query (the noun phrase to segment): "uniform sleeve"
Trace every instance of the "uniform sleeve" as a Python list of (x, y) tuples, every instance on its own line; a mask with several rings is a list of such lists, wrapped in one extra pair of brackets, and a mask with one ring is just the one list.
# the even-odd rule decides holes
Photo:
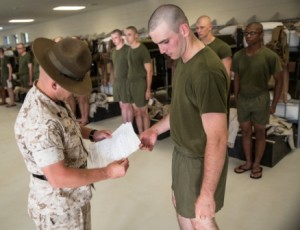
[(33, 59), (32, 55), (28, 53), (26, 62), (28, 63), (26, 64), (32, 64), (33, 63)]
[(281, 71), (282, 71), (282, 67), (279, 56), (276, 54), (274, 54), (273, 62), (272, 65), (273, 67), (272, 74), (275, 74)]
[(33, 158), (36, 163), (39, 167), (44, 167), (58, 162), (64, 159), (63, 146), (63, 141), (60, 129), (54, 122), (48, 121), (48, 124), (43, 125), (38, 127), (34, 127), (29, 131), (28, 140), (26, 143), (29, 143), (28, 149), (31, 150)]
[(238, 66), (239, 52), (238, 52), (234, 54), (232, 62), (231, 69), (234, 73), (238, 73), (239, 71)]
[(232, 52), (230, 46), (226, 43), (222, 41), (220, 41), (220, 45), (219, 54), (218, 54), (220, 58), (220, 59), (224, 59), (225, 58), (230, 57), (232, 56)]
[(143, 50), (143, 62), (146, 63), (151, 63), (151, 58), (150, 53), (146, 46), (143, 45), (144, 49)]
[(200, 114), (209, 113), (226, 113), (227, 103), (226, 97), (227, 93), (227, 87), (226, 78), (219, 74), (208, 72), (206, 77), (198, 78), (194, 83), (194, 93), (196, 96), (197, 100), (196, 102), (200, 112)]

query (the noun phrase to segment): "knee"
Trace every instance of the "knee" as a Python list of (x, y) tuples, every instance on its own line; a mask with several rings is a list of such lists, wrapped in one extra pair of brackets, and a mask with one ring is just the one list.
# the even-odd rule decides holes
[(255, 128), (255, 136), (259, 138), (261, 138), (265, 137), (265, 128)]
[(134, 110), (134, 115), (140, 117), (141, 115), (141, 111), (137, 109)]
[(198, 230), (205, 229), (218, 230), (218, 227), (215, 221), (215, 218), (209, 218), (201, 219), (197, 218), (196, 220), (196, 218), (191, 220), (191, 223), (194, 229)]
[(145, 116), (149, 115), (148, 114), (147, 110), (142, 110), (141, 112), (141, 116), (145, 117)]
[(252, 129), (250, 128), (242, 128), (242, 136), (247, 137), (251, 137), (252, 133)]

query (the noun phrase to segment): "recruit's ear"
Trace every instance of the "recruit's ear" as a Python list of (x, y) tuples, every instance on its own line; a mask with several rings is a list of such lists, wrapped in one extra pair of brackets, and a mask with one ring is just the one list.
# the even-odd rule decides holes
[(187, 37), (188, 36), (190, 32), (190, 28), (188, 24), (184, 23), (179, 26), (179, 31), (182, 36)]

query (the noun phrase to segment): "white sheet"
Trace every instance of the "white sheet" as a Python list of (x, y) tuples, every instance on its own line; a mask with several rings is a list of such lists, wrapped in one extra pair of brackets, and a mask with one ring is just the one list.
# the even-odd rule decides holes
[(123, 159), (121, 158), (126, 158), (134, 152), (139, 149), (140, 140), (134, 131), (131, 123), (126, 123), (118, 127), (112, 134), (112, 138), (108, 138), (101, 141), (90, 144), (89, 148), (90, 152), (89, 156), (90, 164), (89, 168), (97, 168), (106, 166), (113, 161)]

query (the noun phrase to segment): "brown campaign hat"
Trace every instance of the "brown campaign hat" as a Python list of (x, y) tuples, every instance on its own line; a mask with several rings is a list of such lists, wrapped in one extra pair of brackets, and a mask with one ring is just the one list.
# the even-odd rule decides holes
[(56, 83), (70, 92), (74, 94), (81, 95), (85, 95), (90, 93), (92, 89), (92, 86), (90, 77), (87, 73), (90, 68), (92, 60), (91, 54), (86, 44), (81, 41), (76, 39), (68, 38), (63, 39), (57, 43), (52, 40), (45, 38), (38, 38), (34, 40), (32, 46), (33, 52), (37, 60), (40, 65), (45, 71)]

